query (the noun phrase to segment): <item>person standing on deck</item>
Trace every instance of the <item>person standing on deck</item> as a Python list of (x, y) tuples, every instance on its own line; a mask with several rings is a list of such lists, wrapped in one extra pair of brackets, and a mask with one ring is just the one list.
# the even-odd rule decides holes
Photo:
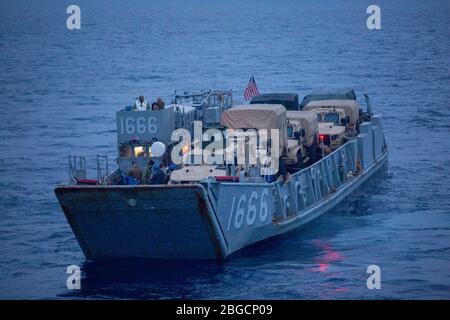
[(135, 161), (133, 161), (130, 170), (128, 171), (128, 175), (136, 180), (138, 184), (141, 184), (142, 178), (142, 172), (138, 165), (137, 165)]
[(325, 156), (331, 153), (332, 153), (332, 149), (321, 141), (319, 145), (319, 146), (323, 151), (323, 155), (321, 156)]
[(357, 130), (355, 129), (355, 125), (352, 123), (350, 123), (346, 128), (344, 137), (344, 142), (346, 142), (355, 138), (358, 134)]
[(149, 160), (148, 164), (145, 167), (142, 174), (142, 184), (151, 184), (152, 175), (153, 171), (154, 162), (153, 160)]
[(317, 135), (314, 138), (313, 143), (308, 149), (309, 156), (309, 160), (307, 164), (309, 166), (322, 159), (323, 155), (323, 151), (319, 143)]
[(138, 101), (137, 99), (134, 106), (134, 110), (137, 111), (144, 111), (150, 108), (150, 106), (146, 100), (145, 99), (143, 95), (140, 95)]
[(165, 104), (161, 97), (158, 97), (157, 100), (156, 104), (159, 106), (159, 110), (163, 110), (165, 108)]
[(159, 165), (155, 165), (153, 168), (153, 172), (151, 180), (151, 184), (155, 185), (156, 184), (166, 184), (165, 166), (165, 164), (162, 160)]

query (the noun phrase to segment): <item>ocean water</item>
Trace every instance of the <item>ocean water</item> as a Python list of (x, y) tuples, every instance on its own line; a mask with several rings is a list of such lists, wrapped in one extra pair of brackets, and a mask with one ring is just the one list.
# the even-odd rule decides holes
[[(292, 0), (200, 1), (74, 1), (81, 9), (81, 30), (66, 29), (66, 9), (73, 1), (43, 1), (3, 0), (0, 4), (0, 298), (55, 299), (123, 298), (128, 299), (387, 299), (450, 298), (450, 71), (449, 67), (450, 1), (375, 1), (381, 8), (381, 30), (368, 30), (366, 9), (373, 1), (296, 1)], [(297, 92), (302, 96), (319, 87), (354, 87), (358, 93), (368, 92), (372, 99), (374, 111), (384, 117), (384, 129), (390, 151), (387, 175), (372, 182), (333, 211), (302, 229), (243, 250), (224, 262), (139, 260), (95, 263), (86, 262), (53, 193), (54, 186), (68, 180), (67, 154), (75, 153), (87, 156), (90, 173), (94, 176), (95, 154), (115, 155), (115, 111), (132, 102), (141, 93), (151, 101), (160, 95), (169, 101), (175, 89), (233, 89), (236, 102), (243, 99), (242, 92), (251, 74), (255, 76), (260, 92)], [(71, 291), (66, 288), (66, 267), (72, 264), (81, 265), (83, 278), (81, 291)], [(381, 290), (368, 290), (366, 267), (372, 263), (381, 267)]]

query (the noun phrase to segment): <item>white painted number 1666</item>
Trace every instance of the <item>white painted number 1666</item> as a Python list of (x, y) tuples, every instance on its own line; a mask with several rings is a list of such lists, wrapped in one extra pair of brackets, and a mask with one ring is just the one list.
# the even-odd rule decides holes
[[(247, 226), (250, 226), (256, 223), (257, 218), (262, 223), (266, 221), (268, 216), (267, 198), (269, 190), (264, 188), (260, 200), (257, 192), (253, 191), (247, 200), (247, 194), (242, 194), (237, 201), (237, 198), (238, 197), (233, 197), (232, 207), (227, 229), (230, 230), (231, 224), (234, 219), (234, 228), (237, 229), (241, 228), (245, 220)], [(259, 207), (259, 215), (257, 211), (257, 207), (258, 199), (260, 204)], [(238, 206), (236, 208), (236, 201)]]
[(120, 125), (120, 132), (123, 134), (143, 134), (148, 133), (152, 134), (157, 132), (158, 129), (157, 124), (157, 118), (153, 117), (148, 117), (147, 119), (143, 117), (138, 117), (137, 119), (131, 118), (121, 118)]

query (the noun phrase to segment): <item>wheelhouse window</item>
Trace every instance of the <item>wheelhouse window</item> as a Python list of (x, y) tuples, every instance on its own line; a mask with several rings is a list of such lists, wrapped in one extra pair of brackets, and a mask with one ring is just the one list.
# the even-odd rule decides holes
[(134, 155), (136, 158), (139, 157), (145, 157), (147, 156), (146, 147), (144, 146), (134, 146)]

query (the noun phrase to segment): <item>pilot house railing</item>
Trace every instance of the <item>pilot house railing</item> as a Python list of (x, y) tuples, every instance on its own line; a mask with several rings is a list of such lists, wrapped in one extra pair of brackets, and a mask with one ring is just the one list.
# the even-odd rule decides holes
[(196, 120), (201, 121), (207, 126), (213, 126), (220, 123), (220, 116), (222, 112), (232, 107), (233, 105), (233, 95), (232, 90), (221, 91), (215, 90), (207, 90), (194, 93), (190, 92), (186, 92), (180, 93), (175, 90), (174, 104), (188, 104), (193, 106), (196, 110), (197, 115)]

